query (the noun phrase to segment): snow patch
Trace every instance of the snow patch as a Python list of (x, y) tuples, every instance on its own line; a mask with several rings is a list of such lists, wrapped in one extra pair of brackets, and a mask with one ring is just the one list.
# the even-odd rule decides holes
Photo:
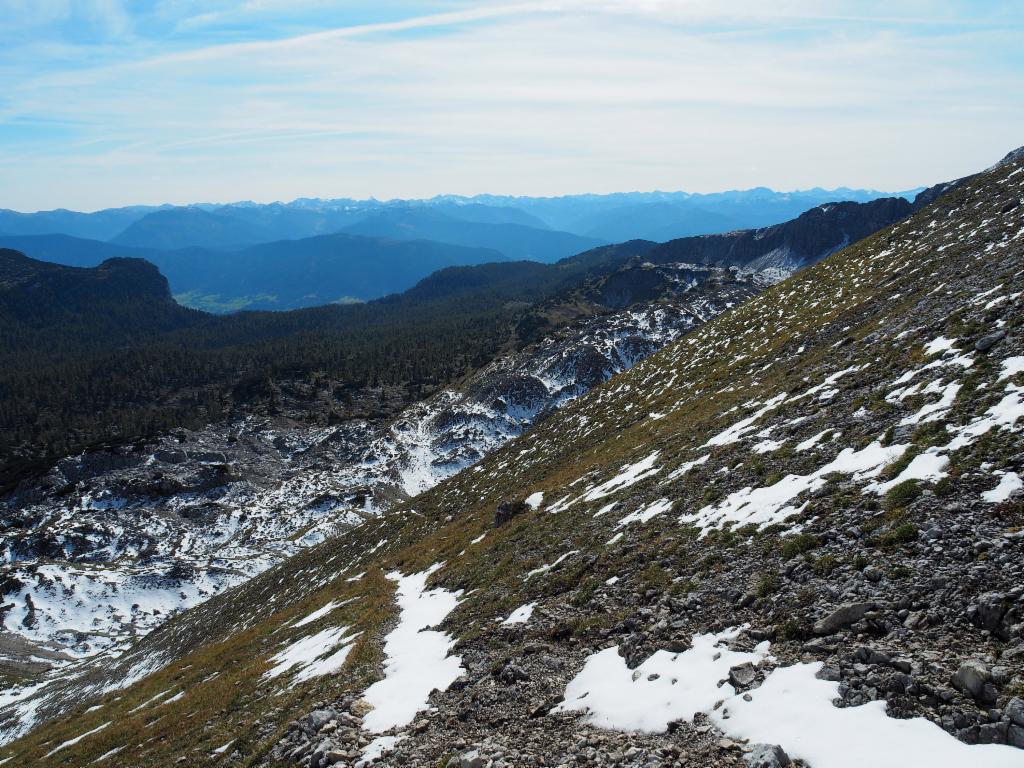
[(932, 448), (925, 452), (915, 456), (904, 470), (891, 480), (883, 483), (872, 483), (866, 488), (865, 492), (873, 491), (879, 494), (884, 494), (894, 487), (906, 481), (915, 480), (931, 482), (936, 482), (947, 476), (945, 469), (949, 463), (949, 457), (939, 453), (937, 449)]
[(582, 501), (594, 501), (631, 486), (644, 479), (661, 471), (661, 467), (654, 467), (660, 452), (655, 451), (648, 456), (633, 464), (629, 464), (622, 467), (620, 473), (604, 483), (586, 491), (582, 497)]
[(578, 550), (573, 550), (559, 556), (553, 563), (543, 565), (528, 572), (524, 578), (524, 581), (528, 580), (536, 575), (544, 573), (556, 567), (569, 557), (578, 553)]
[[(121, 747), (116, 747), (110, 750), (94, 760), (93, 763), (97, 763), (102, 762), (125, 749), (125, 746), (119, 746)], [(0, 764), (2, 764), (7, 761), (0, 761)]]
[(544, 496), (543, 492), (536, 492), (525, 498), (525, 504), (535, 510), (541, 506)]
[(1000, 503), (1007, 500), (1018, 490), (1024, 487), (1024, 482), (1017, 473), (1008, 471), (1009, 472), (999, 472), (993, 473), (1000, 476), (1000, 480), (996, 487), (981, 494), (983, 500), (990, 503)]
[(886, 465), (900, 457), (909, 446), (905, 445), (883, 446), (877, 440), (858, 452), (847, 447), (832, 461), (808, 475), (788, 475), (771, 486), (755, 488), (747, 487), (732, 493), (723, 501), (704, 507), (695, 513), (681, 515), (680, 522), (694, 524), (702, 529), (702, 535), (712, 528), (719, 528), (730, 521), (739, 525), (755, 523), (762, 527), (781, 521), (799, 512), (802, 508), (790, 506), (790, 502), (802, 493), (819, 489), (826, 484), (825, 477), (832, 473), (852, 474), (855, 480), (869, 479), (878, 475)]
[(332, 601), (303, 618), (292, 625), (293, 628), (298, 628), (314, 622), (331, 612), (336, 608), (341, 606), (350, 601), (350, 600), (338, 602)]
[(395, 746), (402, 738), (401, 736), (378, 736), (369, 743), (363, 750), (361, 754), (361, 758), (356, 764), (356, 768), (360, 768), (381, 758), (384, 754), (393, 750)]
[(860, 706), (837, 708), (832, 703), (839, 695), (839, 683), (816, 678), (822, 662), (776, 668), (760, 687), (750, 692), (750, 702), (734, 695), (721, 709), (708, 713), (728, 736), (756, 743), (778, 744), (794, 759), (800, 759), (816, 768), (904, 768), (908, 766), (928, 766), (932, 768), (1011, 768), (1022, 764), (1021, 750), (1003, 745), (966, 745), (925, 718), (898, 719), (887, 716), (885, 701), (872, 701)]
[[(827, 435), (834, 431), (830, 429), (827, 429), (799, 443), (795, 446), (795, 450), (799, 452), (804, 452), (809, 450), (819, 443)], [(832, 438), (833, 440), (842, 433), (835, 433)]]
[(711, 711), (715, 704), (736, 692), (728, 682), (719, 687), (731, 667), (746, 663), (759, 664), (768, 657), (768, 641), (759, 644), (753, 652), (734, 651), (722, 646), (722, 642), (736, 637), (743, 628), (735, 628), (721, 633), (694, 635), (690, 649), (680, 653), (659, 650), (634, 670), (629, 670), (616, 645), (588, 656), (583, 668), (566, 687), (563, 701), (556, 709), (563, 711), (585, 711), (587, 723), (602, 728), (659, 733), (666, 731), (669, 723), (678, 719), (692, 720), (696, 713)]
[(396, 599), (400, 612), (398, 626), (386, 636), (384, 646), (385, 655), (384, 678), (368, 687), (362, 697), (374, 708), (364, 717), (363, 728), (376, 734), (411, 723), (417, 712), (426, 707), (430, 693), (435, 689), (444, 690), (465, 671), (461, 664), (461, 657), (448, 655), (455, 641), (447, 633), (427, 629), (443, 621), (456, 606), (462, 591), (453, 592), (440, 588), (426, 589), (426, 580), (441, 567), (440, 562), (424, 571), (406, 576), (396, 572), (389, 573), (388, 578), (397, 582)]
[(75, 745), (84, 739), (101, 731), (110, 725), (110, 721), (97, 727), (78, 736), (63, 742), (46, 754), (44, 758), (48, 758), (68, 747)]
[(645, 523), (657, 516), (669, 511), (673, 505), (672, 501), (663, 498), (640, 508), (640, 509), (627, 515), (621, 519), (617, 525), (617, 528), (621, 528), (635, 522)]
[(941, 335), (924, 345), (924, 353), (930, 357), (941, 352), (951, 351), (955, 349), (956, 340), (945, 337)]
[(330, 657), (336, 663), (337, 656), (343, 652), (346, 657), (354, 637), (346, 637), (349, 627), (328, 627), (313, 635), (299, 639), (274, 655), (268, 660), (275, 665), (263, 675), (268, 680), (278, 677), (295, 667), (300, 667), (300, 674), (293, 682), (293, 684), (317, 675), (308, 671), (323, 668), (316, 663), (330, 651), (343, 642), (348, 644)]
[(537, 603), (533, 602), (524, 605), (517, 608), (505, 619), (500, 623), (503, 625), (508, 625), (525, 624), (530, 618)]
[(748, 417), (737, 422), (708, 440), (702, 447), (726, 445), (737, 442), (753, 429), (754, 423), (767, 413), (777, 407), (788, 397), (783, 393), (768, 400), (756, 411)]
[(998, 380), (1001, 381), (1004, 379), (1009, 378), (1019, 373), (1024, 372), (1024, 356), (1017, 356), (1007, 358), (1002, 361), (1001, 370)]
[(731, 666), (769, 661), (767, 640), (750, 652), (735, 651), (721, 645), (740, 631), (735, 629), (721, 633), (694, 636), (691, 648), (677, 655), (660, 649), (631, 672), (615, 646), (590, 655), (579, 674), (567, 685), (561, 711), (585, 711), (588, 724), (609, 729), (662, 734), (673, 720), (692, 721), (697, 713), (707, 714), (728, 737), (750, 743), (779, 744), (791, 757), (818, 768), (904, 768), (913, 764), (938, 768), (1014, 768), (1022, 763), (1020, 750), (1006, 745), (966, 745), (924, 718), (898, 719), (887, 717), (885, 701), (873, 701), (857, 707), (837, 708), (832, 702), (839, 697), (839, 683), (816, 678), (823, 663), (797, 664), (772, 670), (760, 686), (741, 696), (727, 681)]
[(663, 482), (668, 482), (678, 478), (686, 474), (694, 468), (707, 462), (709, 458), (708, 454), (691, 461), (685, 462), (670, 474)]
[(341, 669), (353, 647), (357, 634), (351, 638), (349, 642), (330, 655), (317, 660), (307, 665), (296, 674), (292, 681), (293, 686), (319, 676), (335, 673)]
[(952, 406), (961, 387), (958, 382), (952, 382), (943, 388), (939, 382), (934, 382), (922, 390), (922, 394), (941, 392), (941, 397), (939, 401), (922, 406), (917, 412), (904, 418), (899, 422), (900, 426), (914, 425), (934, 421), (942, 417)]

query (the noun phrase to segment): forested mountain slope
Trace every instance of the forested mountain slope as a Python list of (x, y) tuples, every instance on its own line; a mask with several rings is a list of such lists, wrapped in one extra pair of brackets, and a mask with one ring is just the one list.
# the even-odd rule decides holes
[[(1024, 163), (1018, 158), (975, 177), (909, 218), (821, 262), (714, 320), (538, 424), (533, 430), (396, 510), (323, 544), (165, 624), (115, 663), (95, 670), (89, 702), (0, 751), (20, 764), (143, 766), (173, 764), (328, 765), (381, 757), (386, 765), (742, 765), (756, 754), (762, 765), (784, 765), (783, 751), (815, 768), (856, 765), (1020, 766), (1024, 654), (1021, 459), (1024, 444), (1024, 348), (1020, 288), (1024, 257)], [(33, 706), (44, 716), (83, 692), (54, 683)]]
[(36, 349), (49, 356), (76, 355), (97, 348), (115, 348), (135, 340), (190, 327), (203, 321), (203, 314), (180, 306), (172, 300), (167, 281), (151, 263), (138, 259), (113, 258), (93, 268), (74, 268), (33, 260), (16, 251), (0, 248), (0, 349), (9, 364), (26, 365)]
[[(157, 297), (129, 288), (113, 307), (50, 301), (12, 284), (5, 290), (10, 307), (39, 302), (25, 317), (9, 313), (0, 338), (0, 450), (0, 487), (41, 471), (66, 454), (108, 442), (123, 443), (178, 427), (192, 428), (246, 414), (293, 416), (308, 424), (323, 425), (347, 418), (383, 419), (483, 365), (508, 346), (520, 344), (515, 329), (533, 303), (647, 251), (652, 244), (639, 242), (604, 247), (555, 265), (513, 262), (440, 271), (406, 293), (365, 304), (323, 307), (280, 313), (242, 313), (222, 318), (177, 307), (163, 294)], [(62, 275), (71, 292), (94, 271), (68, 270), (8, 252), (9, 263), (32, 263), (41, 274)], [(130, 311), (138, 322), (126, 321)], [(108, 333), (112, 318), (117, 330)]]
[(36, 260), (72, 267), (94, 267), (111, 258), (139, 258), (146, 259), (149, 254), (147, 250), (113, 244), (105, 241), (85, 238), (62, 234), (0, 234), (0, 247), (20, 252)]
[(341, 302), (366, 301), (405, 291), (435, 271), (446, 268), (504, 261), (508, 257), (494, 249), (454, 245), (426, 240), (404, 241), (337, 233), (294, 240), (260, 243), (237, 251), (212, 252), (206, 248), (167, 252), (154, 252), (148, 255), (169, 278), (180, 303), (218, 312), (240, 310), (286, 310)]

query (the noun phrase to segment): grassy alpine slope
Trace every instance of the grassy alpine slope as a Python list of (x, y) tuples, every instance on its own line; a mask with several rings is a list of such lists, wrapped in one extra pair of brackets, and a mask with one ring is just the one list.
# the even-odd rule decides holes
[[(399, 617), (388, 572), (414, 573), (443, 562), (429, 584), (463, 593), (443, 623), (466, 670), (458, 683), (434, 695), (383, 761), (390, 765), (436, 766), (475, 747), (493, 765), (743, 765), (743, 738), (723, 738), (721, 712), (699, 710), (657, 733), (598, 731), (556, 705), (591, 653), (614, 645), (632, 667), (659, 649), (682, 653), (696, 635), (745, 626), (729, 644), (740, 653), (768, 640), (773, 658), (732, 677), (721, 695), (753, 689), (777, 667), (816, 662), (846, 708), (885, 699), (891, 717), (921, 716), (965, 742), (989, 742), (960, 757), (985, 765), (1008, 765), (1021, 754), (1002, 744), (1021, 737), (1024, 648), (1024, 505), (1010, 488), (1024, 456), (1024, 343), (1020, 291), (1024, 254), (1024, 161), (1015, 159), (981, 174), (912, 217), (830, 257), (718, 318), (569, 406), (483, 461), (393, 512), (309, 551), (167, 623), (114, 664), (95, 670), (91, 691), (50, 685), (37, 711), (50, 721), (0, 751), (13, 765), (108, 766), (235, 765), (353, 763), (372, 736), (361, 729), (361, 692), (382, 674), (382, 639)], [(357, 636), (341, 670), (297, 683), (293, 672), (267, 679), (270, 657), (295, 641), (342, 625)], [(497, 506), (543, 492), (543, 502), (494, 527)], [(840, 764), (791, 742), (781, 745), (816, 767)], [(525, 624), (497, 622), (529, 602), (537, 605)], [(874, 748), (872, 734), (857, 731), (847, 750)], [(340, 605), (300, 627), (295, 623), (328, 603)], [(328, 708), (327, 720), (307, 713)]]

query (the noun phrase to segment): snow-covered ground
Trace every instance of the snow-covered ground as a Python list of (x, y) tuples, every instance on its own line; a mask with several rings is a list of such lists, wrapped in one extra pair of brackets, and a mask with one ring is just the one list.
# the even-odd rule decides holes
[(727, 643), (739, 633), (736, 628), (716, 634), (695, 635), (690, 649), (678, 654), (660, 649), (634, 670), (630, 670), (614, 645), (588, 657), (582, 670), (567, 685), (560, 710), (585, 712), (587, 721), (598, 728), (663, 733), (674, 720), (692, 721), (699, 712), (709, 717), (727, 736), (755, 744), (778, 744), (792, 759), (799, 759), (816, 768), (903, 768), (914, 765), (954, 768), (970, 765), (980, 768), (1009, 768), (1021, 765), (1021, 751), (1006, 745), (966, 745), (925, 718), (899, 719), (888, 717), (883, 699), (854, 707), (837, 708), (832, 702), (839, 698), (838, 683), (817, 678), (822, 663), (799, 663), (770, 670), (761, 685), (741, 695), (729, 681), (731, 668), (743, 665), (763, 666), (772, 663), (767, 640), (751, 651), (732, 650)]

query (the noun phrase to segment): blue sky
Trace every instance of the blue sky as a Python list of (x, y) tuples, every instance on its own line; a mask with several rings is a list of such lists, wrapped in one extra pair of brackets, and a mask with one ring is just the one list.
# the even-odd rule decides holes
[(707, 191), (763, 185), (783, 189), (841, 185), (898, 190), (956, 177), (988, 165), (1024, 141), (1024, 4), (1017, 2), (742, 0), (522, 0), (417, 2), (294, 0), (148, 0), (0, 0), (0, 207), (29, 210), (63, 207), (85, 210), (135, 203), (292, 199), (298, 197), (419, 197), (442, 193), (554, 194), (659, 189)]

